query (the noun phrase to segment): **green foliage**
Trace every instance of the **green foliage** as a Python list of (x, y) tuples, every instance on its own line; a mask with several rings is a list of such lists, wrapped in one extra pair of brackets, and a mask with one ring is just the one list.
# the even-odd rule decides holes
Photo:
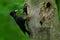
[[(22, 8), (24, 4), (24, 0), (0, 0), (0, 40), (28, 40), (29, 38), (27, 34), (25, 36), (19, 27), (15, 22), (14, 20), (9, 14), (11, 10), (15, 10), (18, 9), (18, 10)], [(16, 13), (19, 15), (20, 15), (20, 13)], [(22, 12), (21, 15), (23, 15)]]
[(58, 13), (59, 19), (60, 21), (60, 0), (56, 0), (57, 7), (58, 9)]

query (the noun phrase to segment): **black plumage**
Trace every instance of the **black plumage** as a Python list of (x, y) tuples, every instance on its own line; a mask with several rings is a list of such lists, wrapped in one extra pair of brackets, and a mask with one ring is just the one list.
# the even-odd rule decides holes
[(25, 27), (25, 23), (26, 19), (24, 19), (20, 16), (17, 16), (15, 11), (11, 11), (10, 14), (14, 19), (15, 20), (17, 24), (23, 32), (25, 35), (25, 32), (29, 33), (27, 34), (30, 35), (29, 32)]

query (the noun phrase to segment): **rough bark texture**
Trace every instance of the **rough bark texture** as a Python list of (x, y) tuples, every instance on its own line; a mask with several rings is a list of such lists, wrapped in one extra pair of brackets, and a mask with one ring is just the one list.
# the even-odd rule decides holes
[(30, 31), (30, 40), (60, 40), (60, 39), (56, 38), (56, 31), (55, 31), (58, 26), (59, 22), (58, 17), (57, 8), (55, 2), (55, 0), (26, 0), (26, 2), (28, 6), (27, 11), (28, 11), (28, 15), (29, 19), (28, 23)]

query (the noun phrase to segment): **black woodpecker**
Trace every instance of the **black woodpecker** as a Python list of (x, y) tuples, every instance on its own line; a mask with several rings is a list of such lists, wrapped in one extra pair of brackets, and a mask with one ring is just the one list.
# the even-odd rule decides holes
[(24, 19), (20, 16), (17, 16), (15, 11), (11, 11), (10, 14), (14, 19), (15, 20), (17, 24), (23, 32), (25, 34), (27, 31), (28, 35), (30, 35), (29, 31), (25, 28), (25, 23), (26, 19)]

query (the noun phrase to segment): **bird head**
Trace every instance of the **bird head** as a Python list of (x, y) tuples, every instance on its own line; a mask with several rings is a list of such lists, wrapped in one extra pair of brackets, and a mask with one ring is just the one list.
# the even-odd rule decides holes
[(16, 15), (16, 12), (15, 11), (11, 11), (10, 14), (12, 16)]

